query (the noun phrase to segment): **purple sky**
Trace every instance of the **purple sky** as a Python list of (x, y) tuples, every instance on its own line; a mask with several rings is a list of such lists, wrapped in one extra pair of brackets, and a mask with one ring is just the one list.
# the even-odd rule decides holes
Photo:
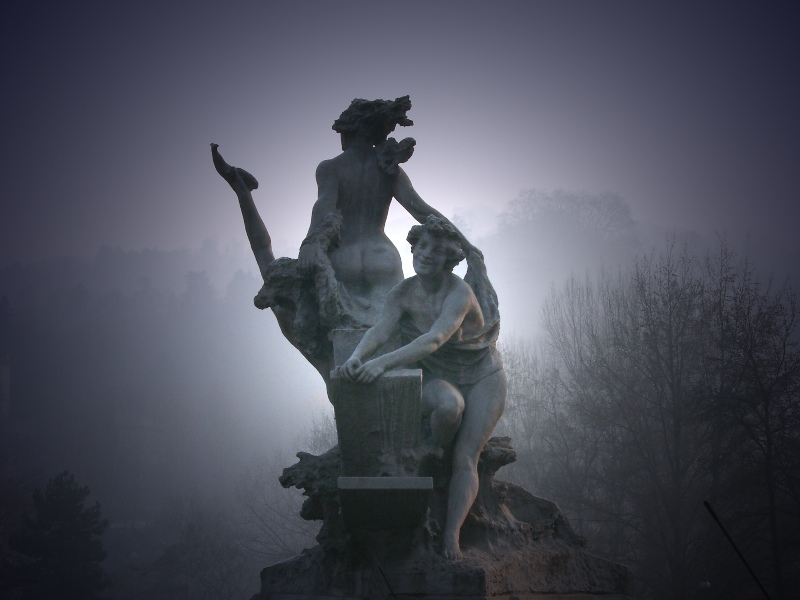
[[(625, 2), (250, 2), (244, 3), (28, 2), (2, 12), (2, 167), (0, 174), (0, 266), (68, 254), (92, 256), (103, 243), (126, 249), (196, 247), (210, 237), (222, 245), (246, 242), (233, 195), (212, 168), (208, 143), (217, 142), (228, 160), (253, 172), (262, 182), (256, 197), (280, 254), (296, 255), (316, 193), (313, 174), (317, 163), (340, 151), (331, 123), (354, 97), (391, 98), (409, 93), (415, 126), (394, 133), (416, 137), (418, 149), (406, 168), (421, 196), (448, 216), (457, 215), (476, 238), (493, 230), (496, 213), (525, 188), (613, 191), (625, 197), (639, 221), (707, 233), (728, 228), (800, 253), (795, 234), (800, 213), (800, 45), (797, 17), (777, 6), (684, 5)], [(401, 240), (411, 220), (394, 209), (387, 230)]]

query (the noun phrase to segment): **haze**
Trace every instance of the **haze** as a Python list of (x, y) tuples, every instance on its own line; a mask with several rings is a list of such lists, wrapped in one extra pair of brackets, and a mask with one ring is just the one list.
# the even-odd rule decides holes
[[(460, 215), (478, 237), (494, 229), (494, 216), (524, 188), (612, 191), (627, 199), (638, 221), (698, 231), (743, 230), (795, 250), (794, 228), (798, 191), (798, 41), (779, 8), (642, 6), (631, 3), (407, 3), (398, 9), (366, 3), (269, 3), (223, 8), (218, 3), (192, 3), (191, 7), (140, 2), (124, 7), (106, 4), (13, 6), (3, 20), (3, 153), (0, 264), (65, 255), (92, 256), (103, 243), (126, 249), (196, 247), (209, 237), (224, 245), (242, 242), (239, 218), (208, 160), (208, 143), (217, 142), (230, 159), (252, 171), (262, 182), (258, 193), (280, 254), (293, 254), (304, 234), (315, 193), (313, 174), (317, 162), (338, 152), (338, 139), (329, 126), (353, 97), (412, 96), (414, 126), (396, 134), (415, 136), (419, 145), (407, 169), (421, 195), (448, 215)], [(408, 223), (391, 223), (391, 231), (400, 236)]]
[[(628, 2), (367, 2), (145, 3), (15, 3), (2, 18), (2, 167), (0, 171), (0, 296), (9, 299), (13, 323), (10, 419), (27, 424), (13, 445), (16, 475), (38, 483), (68, 467), (95, 490), (111, 520), (149, 519), (187, 489), (230, 490), (252, 456), (267, 453), (288, 461), (317, 417), (331, 413), (318, 376), (282, 338), (272, 316), (251, 307), (260, 283), (233, 194), (213, 169), (208, 145), (215, 141), (228, 161), (253, 173), (261, 183), (254, 196), (273, 239), (275, 254), (296, 257), (316, 196), (314, 168), (341, 150), (331, 124), (353, 98), (411, 97), (413, 127), (396, 129), (394, 137), (415, 137), (417, 150), (404, 167), (422, 198), (457, 223), (484, 253), (501, 302), (505, 344), (541, 336), (540, 311), (548, 292), (574, 274), (579, 278), (624, 268), (637, 256), (665, 245), (669, 234), (703, 252), (725, 236), (739, 252), (747, 248), (765, 280), (799, 275), (800, 157), (800, 42), (791, 10), (750, 4), (653, 5)], [(152, 455), (159, 465), (127, 505), (129, 491), (109, 474), (128, 468), (179, 422), (183, 437)], [(576, 225), (594, 198), (620, 209), (615, 238), (587, 239)], [(530, 199), (578, 207), (566, 225), (520, 229)], [(414, 220), (393, 205), (386, 231), (402, 252), (407, 276), (412, 271), (405, 236)], [(142, 425), (123, 444), (111, 434), (128, 418)], [(162, 419), (158, 434), (147, 424)]]

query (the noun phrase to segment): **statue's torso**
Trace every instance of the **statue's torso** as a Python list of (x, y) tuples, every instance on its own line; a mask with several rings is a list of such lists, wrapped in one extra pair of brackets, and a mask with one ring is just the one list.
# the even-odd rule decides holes
[(403, 279), (402, 264), (398, 250), (385, 234), (384, 229), (393, 194), (394, 178), (379, 168), (374, 152), (360, 154), (347, 150), (334, 159), (338, 187), (337, 207), (342, 216), (339, 245), (328, 254), (337, 277), (354, 297), (377, 318), (389, 291)]
[[(441, 347), (431, 354), (419, 360), (417, 364), (423, 371), (425, 381), (433, 378), (446, 380), (457, 387), (474, 384), (502, 368), (502, 362), (494, 344), (475, 343), (484, 326), (482, 313), (475, 296), (460, 327)], [(446, 294), (434, 298), (424, 293), (419, 285), (415, 283), (415, 278), (411, 278), (404, 283), (407, 288), (404, 292), (403, 313), (399, 325), (403, 343), (409, 343), (429, 331), (442, 313)], [(468, 285), (461, 280), (453, 285)], [(454, 274), (449, 277), (459, 279)]]

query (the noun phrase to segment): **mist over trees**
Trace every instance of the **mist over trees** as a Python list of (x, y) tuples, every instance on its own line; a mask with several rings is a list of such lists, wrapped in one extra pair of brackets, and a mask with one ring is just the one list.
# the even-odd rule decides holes
[(559, 190), (526, 190), (508, 204), (500, 219), (497, 233), (480, 242), (494, 286), (505, 293), (500, 297), (504, 337), (530, 337), (542, 333), (539, 313), (552, 285), (573, 274), (579, 277), (604, 269), (628, 268), (642, 247), (639, 231), (626, 202), (618, 196), (610, 193), (596, 194)]
[[(528, 191), (507, 206), (497, 234), (475, 242), (484, 252), (503, 316), (502, 352), (509, 378), (508, 402), (497, 433), (510, 435), (520, 460), (500, 474), (559, 504), (593, 551), (632, 566), (642, 598), (697, 598), (701, 580), (710, 582), (706, 598), (759, 597), (737, 558), (701, 504), (709, 500), (774, 598), (790, 598), (796, 586), (800, 551), (800, 441), (796, 298), (778, 270), (773, 281), (760, 262), (730, 245), (690, 235), (649, 240), (623, 200), (612, 194)], [(0, 269), (0, 399), (2, 403), (2, 556), (10, 552), (10, 534), (25, 526), (17, 515), (33, 509), (32, 490), (67, 467), (90, 486), (110, 524), (102, 536), (109, 557), (104, 564), (115, 598), (241, 598), (257, 590), (259, 568), (313, 546), (318, 525), (300, 520), (298, 491), (281, 489), (276, 478), (298, 450), (322, 453), (336, 442), (324, 389), (316, 374), (284, 341), (271, 314), (254, 309), (252, 299), (262, 283), (245, 249), (220, 250), (209, 242), (197, 252), (124, 251), (104, 247), (93, 260), (66, 259)]]
[[(227, 538), (240, 547), (241, 532), (232, 523), (238, 508), (236, 490), (255, 455), (273, 454), (289, 464), (292, 455), (287, 450), (309, 416), (327, 408), (322, 384), (303, 374), (303, 359), (287, 352), (272, 315), (256, 310), (251, 303), (262, 282), (240, 266), (236, 255), (207, 245), (198, 252), (125, 252), (104, 248), (93, 261), (64, 260), (0, 269), (3, 406), (2, 431), (3, 557), (8, 549), (8, 537), (23, 525), (14, 515), (30, 503), (30, 490), (66, 467), (92, 486), (92, 497), (101, 501), (110, 525), (104, 536), (109, 554), (106, 567), (117, 585), (120, 569), (152, 562), (170, 547), (173, 554), (198, 545), (186, 540), (214, 527), (232, 533)], [(272, 493), (291, 503), (291, 494), (277, 485), (278, 469), (272, 469)], [(257, 587), (259, 566), (249, 562), (246, 588)], [(212, 572), (187, 558), (182, 563), (208, 575)], [(310, 543), (306, 539), (291, 546), (295, 553)], [(196, 498), (197, 504), (187, 508), (186, 498)], [(270, 560), (250, 554), (256, 563)], [(286, 373), (297, 373), (296, 380), (288, 380)], [(122, 598), (118, 584), (114, 594)]]
[(542, 314), (546, 333), (542, 346), (509, 346), (504, 353), (511, 383), (505, 426), (521, 455), (514, 474), (538, 494), (556, 500), (595, 551), (633, 567), (643, 596), (659, 598), (693, 598), (699, 593), (700, 582), (710, 582), (710, 598), (760, 597), (751, 579), (703, 507), (703, 499), (711, 503), (774, 598), (792, 598), (800, 580), (800, 507), (797, 486), (800, 481), (800, 426), (798, 408), (800, 377), (796, 296), (786, 284), (758, 283), (746, 258), (738, 258), (723, 242), (715, 252), (701, 257), (675, 245), (639, 258), (631, 271), (569, 281), (552, 292)]

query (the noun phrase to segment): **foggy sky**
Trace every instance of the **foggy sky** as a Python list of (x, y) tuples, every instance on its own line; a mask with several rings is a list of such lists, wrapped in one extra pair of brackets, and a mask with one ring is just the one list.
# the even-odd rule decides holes
[[(3, 137), (0, 188), (0, 266), (68, 254), (92, 256), (103, 243), (125, 249), (197, 247), (209, 237), (221, 245), (246, 243), (234, 197), (212, 168), (208, 143), (217, 142), (228, 160), (253, 172), (262, 184), (255, 196), (274, 239), (276, 253), (296, 256), (316, 194), (313, 173), (318, 162), (341, 151), (330, 124), (354, 97), (387, 98), (410, 94), (414, 126), (396, 130), (395, 137), (415, 136), (417, 148), (406, 169), (420, 195), (478, 238), (493, 231), (496, 214), (524, 188), (617, 192), (631, 204), (636, 220), (668, 228), (753, 233), (753, 238), (797, 254), (796, 228), (800, 183), (800, 54), (795, 19), (780, 7), (712, 5), (646, 6), (631, 2), (405, 2), (90, 3), (25, 2), (5, 11), (2, 19)], [(400, 245), (411, 220), (395, 207), (387, 230)]]

